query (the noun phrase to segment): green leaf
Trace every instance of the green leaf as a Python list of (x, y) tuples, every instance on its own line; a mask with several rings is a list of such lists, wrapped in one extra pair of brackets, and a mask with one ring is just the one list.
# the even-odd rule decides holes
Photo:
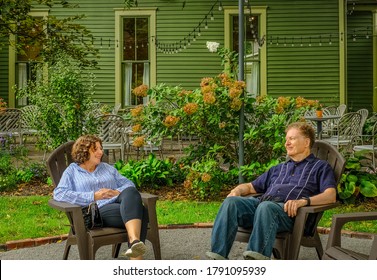
[(376, 197), (377, 195), (377, 186), (372, 183), (368, 181), (362, 180), (360, 186), (360, 193), (366, 197)]

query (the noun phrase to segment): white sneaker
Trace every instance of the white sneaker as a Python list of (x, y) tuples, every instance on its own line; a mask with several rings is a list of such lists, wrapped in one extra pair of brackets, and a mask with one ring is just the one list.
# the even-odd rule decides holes
[(257, 252), (251, 251), (245, 251), (243, 254), (244, 259), (247, 260), (269, 260), (271, 259)]
[(226, 258), (216, 253), (208, 251), (207, 253), (206, 251), (206, 255), (209, 259), (216, 260), (227, 260)]
[(125, 256), (132, 258), (134, 258), (138, 257), (142, 255), (146, 252), (146, 246), (142, 241), (136, 240), (130, 244), (130, 245), (129, 249), (126, 251)]

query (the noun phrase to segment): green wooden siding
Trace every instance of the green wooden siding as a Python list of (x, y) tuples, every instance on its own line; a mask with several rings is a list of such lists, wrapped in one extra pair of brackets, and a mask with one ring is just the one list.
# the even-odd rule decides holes
[[(341, 52), (339, 29), (339, 0), (299, 0), (293, 1), (271, 0), (249, 1), (253, 7), (267, 7), (267, 37), (263, 47), (267, 54), (266, 73), (261, 73), (267, 80), (267, 94), (275, 96), (301, 96), (312, 99), (318, 99), (325, 104), (337, 103), (339, 99), (341, 78), (340, 60)], [(216, 6), (213, 11), (215, 21), (207, 17), (208, 29), (202, 24), (200, 37), (196, 36), (196, 42), (191, 41), (191, 46), (179, 53), (169, 54), (157, 50), (156, 71), (156, 83), (165, 83), (171, 85), (181, 85), (185, 88), (192, 89), (199, 87), (200, 81), (203, 77), (211, 77), (217, 75), (222, 69), (220, 57), (214, 53), (210, 53), (206, 47), (206, 41), (217, 41), (224, 47), (224, 13)], [(51, 15), (66, 17), (75, 14), (85, 14), (86, 18), (81, 21), (93, 34), (95, 38), (94, 43), (100, 50), (99, 70), (95, 70), (96, 80), (96, 97), (98, 101), (114, 104), (116, 93), (115, 77), (116, 73), (115, 46), (119, 42), (115, 42), (115, 9), (123, 8), (123, 0), (72, 0), (71, 3), (78, 3), (80, 7), (72, 10), (60, 8), (53, 8)], [(189, 0), (183, 9), (181, 0), (161, 0), (157, 1), (143, 0), (136, 9), (156, 9), (156, 33), (160, 43), (174, 43), (184, 39), (199, 23), (216, 1)], [(371, 82), (372, 68), (371, 70), (372, 50), (368, 49), (369, 57), (357, 55), (357, 50), (364, 47), (359, 45), (354, 51), (352, 44), (350, 50), (349, 63), (356, 59), (355, 67), (364, 69), (366, 81), (352, 78), (357, 76), (348, 76), (350, 89), (349, 94), (350, 101), (355, 104), (362, 101), (354, 97), (357, 89), (361, 89), (361, 85), (368, 87)], [(0, 96), (8, 95), (8, 59), (7, 49), (3, 47), (0, 51)], [(221, 1), (224, 8), (238, 9), (238, 1)], [(371, 104), (371, 95), (364, 98), (366, 104)], [(371, 20), (368, 16), (362, 18), (369, 24)], [(362, 94), (368, 95), (367, 90), (362, 89)], [(328, 44), (330, 33), (332, 45)], [(349, 24), (360, 24), (351, 20)], [(350, 69), (349, 73), (359, 70)]]
[[(373, 43), (370, 29), (368, 39), (365, 30), (365, 26), (372, 26), (373, 21), (371, 12), (367, 12), (355, 11), (352, 15), (348, 17), (348, 51), (347, 60), (348, 70), (347, 74), (348, 92), (348, 105), (351, 110), (357, 110), (363, 108), (367, 108), (370, 112), (374, 111), (372, 106), (373, 102)], [(352, 36), (356, 36), (354, 41)]]
[[(338, 1), (303, 1), (285, 2), (276, 0), (268, 2), (267, 27), (268, 31), (267, 42), (267, 91), (269, 95), (278, 96), (300, 96), (312, 99), (317, 99), (326, 104), (337, 102), (337, 98), (339, 94), (339, 49), (338, 24)], [(332, 44), (330, 45), (330, 34)]]
[[(8, 48), (6, 47), (0, 47), (0, 97), (3, 98), (8, 104)], [(0, 40), (2, 41), (5, 39), (1, 38)]]

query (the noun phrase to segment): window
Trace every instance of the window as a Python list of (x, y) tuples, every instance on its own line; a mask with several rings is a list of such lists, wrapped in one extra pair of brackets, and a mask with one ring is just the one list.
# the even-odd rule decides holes
[[(245, 16), (245, 32), (244, 36), (245, 40), (245, 56), (244, 60), (245, 64), (245, 77), (246, 87), (247, 91), (250, 96), (255, 97), (260, 94), (260, 60), (259, 51), (258, 36), (259, 17), (256, 15)], [(238, 37), (239, 35), (239, 19), (238, 15), (236, 16), (232, 16), (232, 29), (234, 30), (232, 36), (232, 50), (238, 51), (239, 45)]]
[[(21, 37), (21, 36), (16, 39), (22, 42), (23, 46), (24, 46), (22, 50), (17, 53), (16, 58), (15, 66), (16, 84), (18, 88), (22, 88), (26, 86), (29, 81), (36, 81), (36, 74), (34, 71), (34, 67), (39, 61), (39, 55), (43, 46), (38, 42), (29, 40), (28, 37)], [(28, 105), (27, 98), (18, 98), (17, 101), (18, 106), (23, 106)], [(32, 34), (33, 33), (43, 32), (43, 28), (41, 24), (31, 30)], [(35, 19), (38, 20), (38, 18)]]
[[(266, 94), (266, 53), (264, 50), (264, 46), (259, 44), (258, 42), (266, 33), (266, 7), (251, 7), (252, 14), (245, 13), (245, 17), (244, 21), (245, 25), (244, 32), (245, 44), (244, 48), (245, 52), (244, 62), (245, 64), (244, 79), (246, 83), (247, 92), (250, 96), (257, 97), (255, 96)], [(225, 15), (225, 46), (233, 51), (238, 51), (239, 47), (239, 43), (238, 39), (239, 35), (239, 20), (238, 9), (229, 9), (224, 9)]]
[(131, 10), (126, 11), (122, 10), (116, 11), (116, 33), (119, 44), (119, 48), (116, 53), (116, 93), (115, 102), (124, 104), (122, 106), (133, 106), (146, 103), (148, 99), (136, 96), (132, 93), (132, 89), (143, 84), (149, 87), (155, 85), (155, 49), (153, 46), (155, 35), (154, 29), (155, 25), (155, 11), (142, 10)]
[(123, 19), (123, 60), (122, 64), (123, 82), (122, 81), (123, 89), (123, 94), (125, 105), (137, 105), (145, 103), (144, 99), (136, 96), (132, 93), (132, 89), (142, 84), (150, 86), (149, 75), (150, 70), (149, 49), (149, 44), (148, 40), (149, 36), (148, 31), (148, 23), (149, 19), (145, 17), (127, 17)]

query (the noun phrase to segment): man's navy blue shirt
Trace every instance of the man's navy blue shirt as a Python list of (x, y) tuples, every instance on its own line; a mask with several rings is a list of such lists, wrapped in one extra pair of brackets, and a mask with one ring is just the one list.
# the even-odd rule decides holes
[(291, 159), (285, 162), (271, 168), (252, 182), (254, 189), (259, 193), (264, 193), (261, 198), (261, 200), (272, 200), (280, 202), (285, 202), (288, 200), (294, 200), (313, 196), (323, 192), (328, 188), (336, 188), (336, 183), (333, 170), (327, 161), (318, 159), (312, 153), (306, 158), (300, 162), (296, 162)]

